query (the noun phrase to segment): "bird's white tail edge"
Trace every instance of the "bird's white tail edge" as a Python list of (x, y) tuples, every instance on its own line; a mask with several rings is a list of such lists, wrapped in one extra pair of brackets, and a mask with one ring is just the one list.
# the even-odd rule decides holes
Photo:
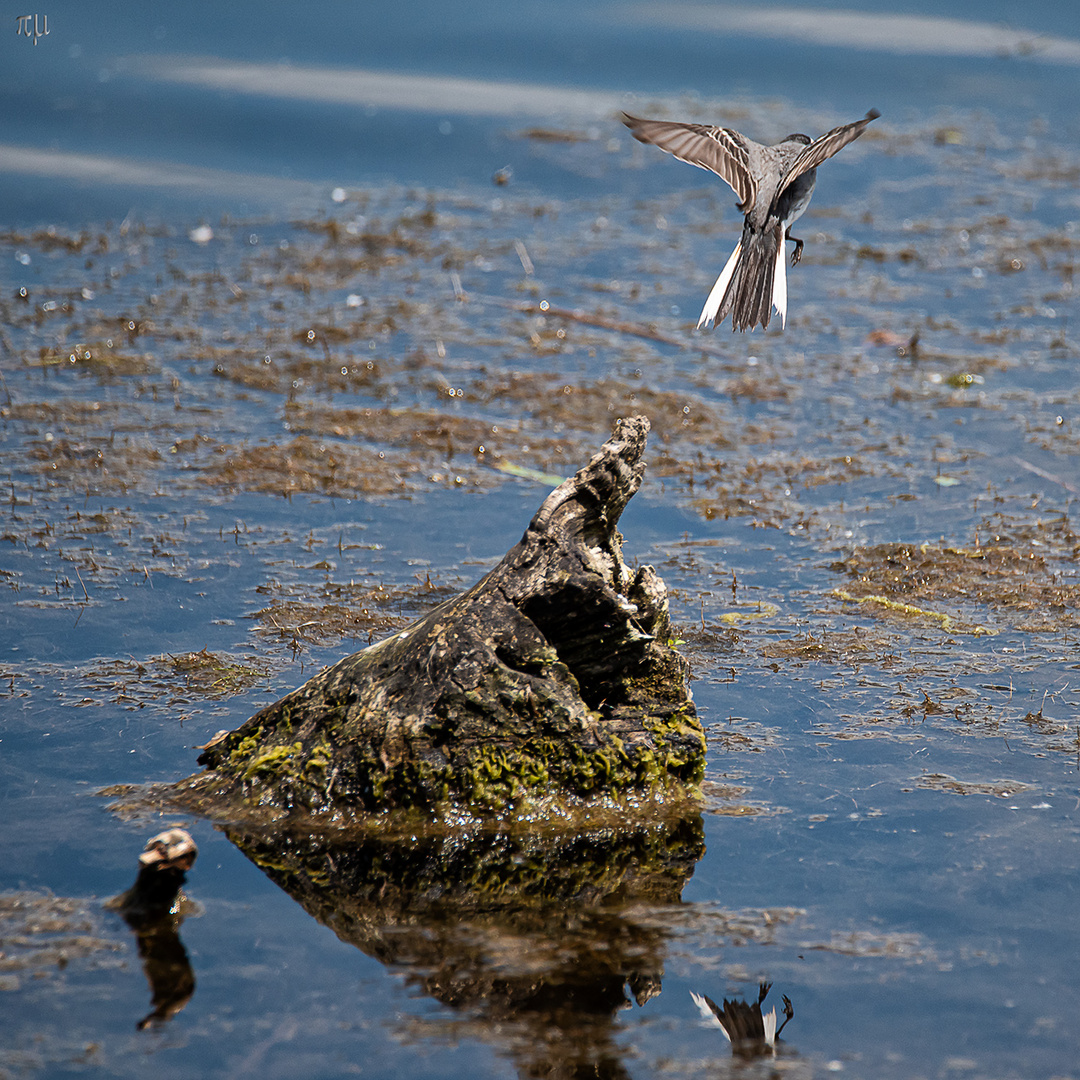
[(730, 1041), (730, 1037), (717, 1016), (703, 996), (691, 991), (691, 996), (700, 1013), (702, 1018), (721, 1028), (726, 1038)]
[[(724, 268), (717, 279), (706, 301), (697, 325), (700, 328), (710, 322), (714, 321), (737, 265), (742, 249), (741, 239), (736, 246)], [(785, 287), (785, 305), (786, 303), (786, 285)]]
[(782, 227), (781, 227), (774, 271), (772, 297), (772, 305), (780, 315), (782, 327), (786, 326), (787, 295), (786, 276), (786, 246)]
[[(772, 1047), (775, 1045), (776, 1037), (777, 1019), (775, 1007), (769, 1013), (763, 1014), (764, 1038), (767, 1046)], [(781, 250), (781, 261), (782, 263), (783, 250)]]

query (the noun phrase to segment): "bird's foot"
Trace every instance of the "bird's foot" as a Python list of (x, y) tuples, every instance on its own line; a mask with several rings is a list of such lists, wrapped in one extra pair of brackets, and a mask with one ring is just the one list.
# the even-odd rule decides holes
[(791, 256), (791, 265), (793, 266), (797, 265), (801, 260), (804, 243), (801, 239), (795, 238), (788, 235), (788, 239), (794, 240), (796, 246)]

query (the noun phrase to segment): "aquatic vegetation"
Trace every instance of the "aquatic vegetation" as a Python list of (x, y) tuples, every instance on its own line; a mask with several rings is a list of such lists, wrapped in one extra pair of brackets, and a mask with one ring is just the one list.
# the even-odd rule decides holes
[[(698, 185), (656, 196), (639, 187), (632, 149), (572, 123), (515, 140), (532, 165), (601, 183), (568, 197), (516, 168), (462, 187), (355, 187), (305, 213), (77, 226), (0, 235), (9, 286), (0, 297), (2, 496), (0, 588), (13, 634), (0, 664), (9, 876), (52, 881), (78, 871), (104, 893), (112, 848), (162, 808), (151, 783), (184, 774), (199, 751), (227, 755), (241, 781), (294, 793), (294, 830), (282, 829), (279, 806), (250, 810), (274, 835), (234, 829), (235, 840), (273, 880), (291, 885), (344, 941), (363, 940), (395, 966), (384, 982), (372, 964), (353, 1004), (326, 990), (356, 973), (336, 938), (278, 911), (315, 974), (294, 963), (287, 1007), (246, 960), (263, 900), (227, 839), (202, 826), (221, 866), (244, 883), (241, 904), (217, 903), (196, 968), (208, 1008), (182, 1049), (229, 1044), (247, 1053), (266, 1030), (238, 1039), (228, 994), (284, 1033), (277, 1069), (297, 1073), (379, 1031), (468, 1056), (486, 1039), (501, 1053), (563, 1034), (569, 1062), (584, 1044), (606, 1064), (631, 1051), (674, 1075), (702, 1075), (715, 1064), (651, 1051), (695, 1035), (685, 983), (754, 988), (765, 967), (831, 1003), (798, 1032), (819, 1070), (863, 1031), (859, 1068), (883, 1077), (934, 1071), (908, 1037), (942, 1001), (980, 1032), (1004, 980), (1068, 984), (1069, 925), (1053, 923), (1056, 950), (1007, 942), (1068, 892), (1068, 824), (1080, 755), (1076, 688), (1076, 350), (1067, 316), (1074, 305), (1076, 148), (953, 109), (917, 120), (891, 119), (858, 164), (858, 199), (816, 202), (800, 224), (821, 234), (785, 334), (755, 335), (752, 349), (691, 329), (701, 266), (732, 225), (730, 200)], [(485, 745), (464, 777), (479, 802), (497, 803), (563, 774), (587, 790), (676, 768), (692, 779), (693, 801), (620, 795), (597, 807), (575, 862), (572, 838), (545, 852), (524, 842), (535, 814), (466, 862), (455, 845), (476, 821), (463, 813), (433, 849), (419, 815), (403, 822), (396, 853), (369, 834), (370, 904), (333, 909), (332, 857), (306, 850), (312, 806), (349, 782), (373, 801), (416, 780), (448, 798), (442, 774), (334, 776), (332, 739), (307, 738), (293, 718), (276, 731), (221, 736), (346, 654), (401, 631), (491, 570), (555, 478), (569, 475), (619, 417), (643, 413), (652, 421), (649, 473), (625, 525), (629, 548), (667, 582), (672, 624), (661, 637), (685, 658), (706, 743), (700, 774), (685, 751), (695, 724), (675, 709), (652, 754), (572, 760), (539, 740), (524, 755)], [(69, 1071), (100, 1053), (69, 1037), (72, 980), (116, 1022), (118, 958), (143, 1009), (143, 977), (90, 905), (75, 901), (100, 948), (65, 946), (12, 973), (28, 1012), (26, 1046), (42, 1031)], [(1068, 1072), (1067, 994), (989, 1014), (1001, 1042), (967, 1071), (1022, 1073), (1037, 1052)], [(822, 129), (814, 110), (740, 103), (729, 115), (740, 128)], [(437, 906), (454, 883), (522, 908), (519, 922), (486, 921), (481, 901), (459, 921)], [(570, 1016), (576, 964), (595, 975), (602, 1015)], [(549, 997), (498, 997), (508, 971), (523, 994), (534, 971), (554, 974)], [(629, 839), (629, 823), (685, 815), (684, 831)], [(397, 888), (404, 900), (397, 929), (362, 937)], [(72, 825), (89, 826), (85, 864), (67, 862)], [(79, 792), (102, 790), (121, 808), (113, 819)], [(478, 974), (439, 967), (439, 944)], [(425, 903), (432, 918), (407, 926), (410, 905)], [(645, 887), (622, 909), (621, 881)], [(414, 995), (437, 997), (446, 1008), (408, 1006)], [(653, 1013), (613, 1013), (633, 999)]]

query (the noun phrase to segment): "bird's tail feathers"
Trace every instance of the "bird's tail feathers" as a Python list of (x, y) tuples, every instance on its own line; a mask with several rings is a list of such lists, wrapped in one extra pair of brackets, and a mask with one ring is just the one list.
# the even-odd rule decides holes
[[(738, 267), (742, 246), (742, 240), (736, 246), (723, 270), (718, 277), (706, 301), (697, 325), (699, 329), (711, 321), (720, 322), (732, 306), (730, 302), (725, 303), (732, 279)], [(717, 315), (724, 308), (724, 314)]]
[(714, 1025), (719, 1026), (730, 1042), (730, 1037), (718, 1014), (722, 1012), (708, 997), (691, 991), (691, 996), (701, 1015), (702, 1019)]
[[(776, 265), (779, 253), (778, 237), (782, 240), (783, 230), (779, 227), (765, 232), (752, 232), (748, 229), (744, 230), (743, 256), (739, 290), (734, 297), (732, 312), (733, 329), (741, 330), (752, 329), (759, 325), (764, 329), (768, 327), (772, 312), (774, 282), (777, 275)], [(786, 308), (786, 281), (784, 303)]]
[(772, 290), (772, 305), (780, 315), (782, 327), (786, 326), (787, 295), (786, 272), (786, 256), (783, 226), (778, 226), (777, 231), (777, 252), (775, 256)]
[(763, 1014), (764, 1040), (766, 1045), (770, 1047), (775, 1046), (776, 1037), (777, 1017), (775, 1007), (770, 1012)]
[(718, 324), (730, 313), (733, 330), (752, 330), (757, 326), (768, 327), (774, 305), (781, 316), (782, 324), (786, 324), (787, 294), (783, 226), (779, 226), (767, 232), (755, 232), (746, 226), (742, 237), (710, 292), (698, 323), (699, 328), (711, 321)]

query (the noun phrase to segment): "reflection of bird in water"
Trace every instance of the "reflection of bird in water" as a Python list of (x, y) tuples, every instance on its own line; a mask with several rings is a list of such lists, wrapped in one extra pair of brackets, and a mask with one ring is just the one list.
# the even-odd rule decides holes
[(718, 1024), (731, 1044), (733, 1053), (749, 1058), (772, 1054), (781, 1031), (793, 1017), (794, 1009), (787, 995), (782, 996), (785, 1019), (778, 1029), (775, 1007), (763, 1015), (761, 1006), (771, 987), (772, 983), (761, 982), (757, 1001), (751, 1004), (743, 1000), (724, 1000), (722, 1008), (716, 1005), (709, 997), (691, 992), (691, 996), (703, 1018)]
[(707, 298), (697, 326), (720, 322), (730, 313), (733, 331), (768, 327), (773, 306), (781, 315), (782, 325), (786, 320), (787, 301), (785, 239), (795, 240), (792, 265), (799, 263), (804, 242), (790, 235), (790, 228), (808, 206), (816, 182), (816, 167), (859, 136), (879, 113), (872, 109), (864, 119), (838, 127), (813, 140), (802, 134), (792, 134), (774, 146), (763, 146), (733, 130), (698, 124), (642, 119), (623, 114), (624, 122), (638, 141), (654, 145), (679, 159), (712, 172), (727, 182), (740, 199), (738, 208), (745, 216), (742, 237)]

